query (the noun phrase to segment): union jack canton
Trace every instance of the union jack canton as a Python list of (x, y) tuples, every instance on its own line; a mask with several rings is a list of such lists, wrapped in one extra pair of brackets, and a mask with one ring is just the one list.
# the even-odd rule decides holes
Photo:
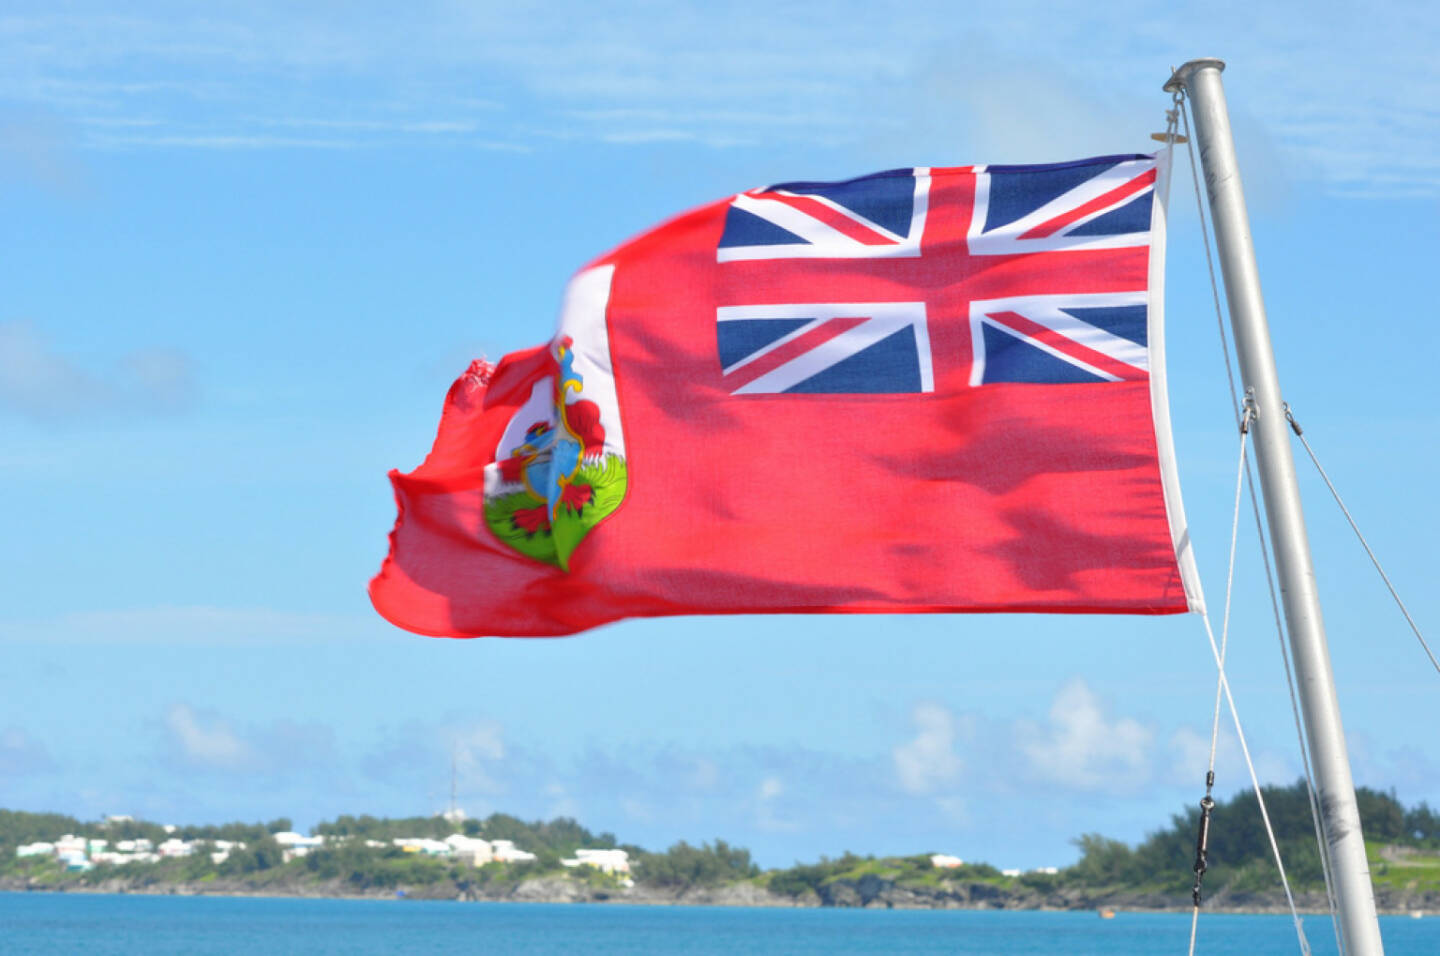
[(716, 254), (721, 304), (717, 308), (717, 348), (723, 388), (735, 395), (791, 393), (926, 393), (1000, 384), (1055, 385), (1148, 379), (1148, 264), (1157, 162), (1154, 156), (1132, 154), (1047, 165), (899, 169), (839, 182), (793, 182), (742, 193), (731, 199)]

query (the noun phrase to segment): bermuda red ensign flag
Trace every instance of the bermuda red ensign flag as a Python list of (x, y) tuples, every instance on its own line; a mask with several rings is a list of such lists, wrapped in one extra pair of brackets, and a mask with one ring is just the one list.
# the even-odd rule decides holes
[(572, 279), (553, 340), (490, 365), (478, 362), (449, 390), (433, 451), (415, 472), (392, 475), (399, 511), (388, 556), (369, 590), (378, 612), (406, 630), (446, 636), (569, 634), (627, 617), (720, 613), (985, 611), (1167, 613), (1199, 609), (1200, 599), (1174, 473), (1164, 389), (1161, 308), (1163, 225), (1157, 156), (1127, 155), (1048, 165), (900, 169), (840, 182), (793, 182), (749, 191), (679, 216), (596, 260)]

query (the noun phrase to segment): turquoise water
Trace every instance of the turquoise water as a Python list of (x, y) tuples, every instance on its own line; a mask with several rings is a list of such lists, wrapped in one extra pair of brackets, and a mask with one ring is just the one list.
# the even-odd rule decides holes
[[(526, 954), (569, 952), (629, 954), (694, 953), (759, 954), (821, 953), (886, 954), (1102, 954), (1116, 956), (1186, 953), (1190, 917), (1180, 914), (1121, 914), (1103, 921), (1094, 914), (987, 911), (891, 911), (479, 903), (0, 893), (0, 953), (123, 956), (157, 953), (218, 954), (357, 954), (495, 952)], [(1202, 915), (1196, 953), (1264, 956), (1299, 952), (1290, 918), (1284, 916)], [(1421, 919), (1381, 918), (1388, 956), (1416, 956), (1440, 953), (1440, 917)], [(1315, 954), (1336, 952), (1329, 919), (1307, 917), (1305, 927)]]

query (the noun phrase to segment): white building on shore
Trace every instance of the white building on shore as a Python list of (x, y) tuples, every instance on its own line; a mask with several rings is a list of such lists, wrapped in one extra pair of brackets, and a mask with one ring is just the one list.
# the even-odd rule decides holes
[(291, 831), (281, 831), (272, 835), (277, 844), (282, 847), (282, 861), (288, 863), (293, 859), (306, 856), (313, 850), (323, 846), (326, 839), (323, 835), (310, 837)]
[(535, 861), (537, 858), (536, 854), (516, 848), (512, 840), (498, 840), (491, 841), (493, 857), (495, 861), (510, 863), (526, 862)]
[(607, 873), (630, 874), (630, 864), (627, 851), (620, 849), (590, 849), (582, 848), (576, 850), (576, 857), (572, 859), (563, 859), (559, 862), (566, 867), (590, 866)]
[[(60, 861), (71, 869), (87, 869), (96, 864), (120, 865), (157, 862), (163, 859), (188, 857), (198, 852), (206, 852), (215, 865), (225, 862), (234, 851), (247, 848), (244, 842), (224, 840), (185, 840), (172, 835), (156, 846), (149, 838), (110, 840), (65, 834), (57, 839), (40, 841), (17, 846), (16, 857), (46, 857)], [(538, 860), (536, 854), (516, 847), (513, 841), (504, 839), (488, 840), (456, 833), (443, 840), (421, 837), (399, 837), (386, 842), (372, 839), (363, 840), (365, 846), (377, 849), (394, 846), (405, 852), (450, 859), (476, 867), (492, 862), (521, 863)], [(327, 836), (306, 836), (293, 831), (281, 831), (271, 835), (281, 849), (283, 861), (288, 863), (326, 845)], [(581, 849), (575, 861), (566, 861), (567, 865), (591, 865), (608, 872), (629, 873), (629, 861), (624, 851)], [(174, 833), (178, 828), (169, 825), (165, 832)], [(347, 838), (331, 838), (330, 843), (342, 842)]]

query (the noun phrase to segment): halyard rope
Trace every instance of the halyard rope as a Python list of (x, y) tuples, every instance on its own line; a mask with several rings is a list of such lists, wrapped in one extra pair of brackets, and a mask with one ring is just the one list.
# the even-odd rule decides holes
[[(1210, 232), (1199, 184), (1198, 169), (1189, 120), (1187, 99), (1183, 87), (1173, 93), (1170, 129), (1174, 129), (1176, 113), (1183, 123), (1195, 197), (1212, 296), (1234, 418), (1242, 434), (1241, 470), (1248, 490), (1255, 524), (1298, 738), (1331, 918), (1339, 952), (1343, 955), (1345, 950), (1337, 919), (1337, 906), (1331, 877), (1328, 844), (1324, 838), (1303, 725), (1301, 718), (1270, 558), (1253, 475), (1244, 454), (1244, 441), (1251, 409), (1248, 402), (1243, 419), (1221, 305), (1211, 246)], [(1217, 685), (1216, 719), (1212, 731), (1212, 746), (1207, 783), (1207, 799), (1213, 784), (1213, 771), (1218, 723), (1219, 691), (1223, 687), (1228, 697), (1228, 683), (1223, 676), (1223, 653), (1217, 657), (1220, 669)], [(1296, 926), (1302, 952), (1309, 950), (1272, 833), (1271, 840)], [(1233, 700), (1231, 707), (1263, 817), (1269, 831), (1269, 821), (1234, 709)], [(1203, 874), (1202, 848), (1197, 845), (1197, 875), (1194, 894), (1198, 897), (1200, 878)], [(1193, 956), (1198, 906), (1198, 898), (1192, 920), (1190, 952)], [(1225, 631), (1227, 635), (1231, 595), (1227, 580)], [(1207, 614), (1202, 616), (1214, 651), (1214, 641)], [(1234, 534), (1232, 530), (1232, 553), (1230, 574), (1233, 574)], [(1238, 487), (1235, 519), (1238, 523)], [(1168, 138), (1173, 153), (1174, 139)]]
[[(1295, 928), (1302, 956), (1310, 956), (1310, 949), (1294, 899), (1273, 828), (1224, 667), (1224, 650), (1217, 644), (1207, 610), (1200, 612), (1217, 668), (1218, 684), (1228, 706), (1238, 741), (1257, 800), (1258, 806), (1280, 877)], [(1227, 574), (1226, 615), (1222, 632), (1222, 641), (1228, 640), (1228, 613), (1232, 590), (1241, 496), (1245, 474), (1245, 442), (1248, 435), (1248, 427), (1242, 432), (1240, 458), (1237, 475), (1230, 553), (1230, 565)], [(1194, 952), (1195, 927), (1198, 920), (1198, 905), (1192, 913), (1192, 924), (1190, 954)], [(1212, 735), (1211, 766), (1213, 770), (1217, 734)], [(1243, 422), (1248, 426), (1249, 418), (1248, 413)]]
[(1214, 804), (1212, 796), (1224, 678), (1224, 663), (1227, 651), (1240, 506), (1247, 456), (1246, 438), (1252, 412), (1252, 407), (1248, 400), (1240, 428), (1240, 445), (1228, 564), (1221, 638), (1217, 655), (1217, 683), (1212, 721), (1212, 731), (1206, 777), (1206, 791), (1201, 803), (1202, 811), (1194, 868), (1195, 876), (1192, 893), (1193, 904), (1189, 954), (1193, 956), (1201, 901), (1201, 884), (1207, 865), (1209, 816)]
[(1322, 466), (1287, 402), (1284, 406), (1287, 420), (1300, 441), (1370, 559), (1432, 664), (1440, 673), (1440, 664), (1377, 558), (1342, 499), (1328, 474)]

